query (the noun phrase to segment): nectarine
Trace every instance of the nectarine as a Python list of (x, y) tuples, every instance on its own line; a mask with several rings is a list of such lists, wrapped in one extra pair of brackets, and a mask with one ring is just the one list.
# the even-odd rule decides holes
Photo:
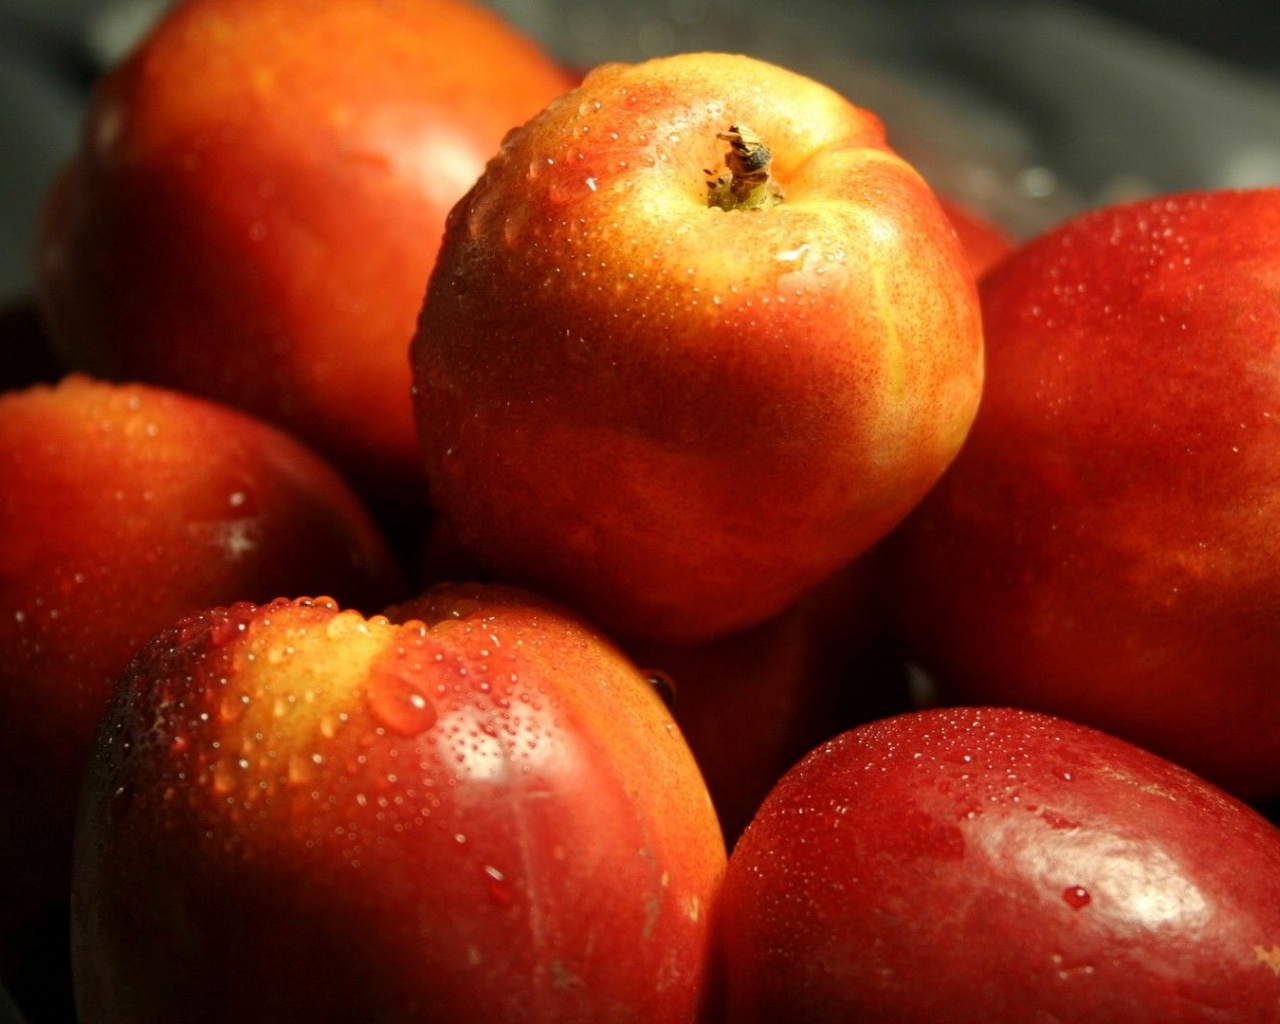
[(703, 52), (600, 68), (512, 135), (450, 218), (414, 339), (415, 408), (433, 501), (465, 547), (492, 571), (564, 599), (622, 638), (698, 642), (761, 622), (868, 548), (918, 502), (959, 449), (976, 409), (982, 381), (982, 331), (972, 275), (951, 223), (919, 174), (888, 147), (878, 118), (809, 78), (748, 57)]

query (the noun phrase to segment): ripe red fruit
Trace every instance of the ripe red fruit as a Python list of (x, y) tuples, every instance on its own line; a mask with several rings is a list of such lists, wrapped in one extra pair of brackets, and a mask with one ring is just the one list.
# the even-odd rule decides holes
[(75, 803), (95, 728), (118, 674), (145, 639), (181, 616), (220, 602), (320, 591), (334, 593), (359, 607), (376, 608), (402, 595), (399, 569), (363, 507), (337, 472), (290, 436), (236, 411), (181, 394), (141, 385), (111, 385), (73, 376), (58, 384), (0, 394), (0, 741), (0, 979), (25, 987), (40, 969), (66, 960), (65, 950), (31, 949), (45, 938), (28, 933), (47, 911), (64, 917), (70, 882), (71, 836)]
[(815, 750), (780, 782), (733, 851), (725, 883), (722, 912), (729, 1024), (755, 1022), (915, 1024), (926, 1020), (956, 1024), (1098, 1024), (1275, 1022), (1280, 988), (1280, 831), (1255, 812), (1179, 767), (1113, 737), (1048, 716), (1005, 709), (955, 709), (903, 715), (856, 729)]
[(484, 5), (463, 0), (415, 0), (409, 4), (358, 0), (185, 0), (172, 6), (134, 52), (97, 85), (79, 150), (50, 194), (42, 224), (36, 282), (41, 310), (59, 354), (69, 366), (109, 377), (146, 380), (219, 399), (270, 419), (307, 440), (378, 501), (401, 506), (422, 478), (410, 407), (406, 350), (449, 209), (474, 181), (505, 133), (570, 86), (570, 79), (536, 43), (518, 34)]
[[(749, 58), (723, 54), (684, 54), (629, 66), (608, 64), (515, 132), (451, 216), (412, 346), (418, 425), (434, 503), (471, 554), (496, 575), (535, 586), (582, 610), (620, 639), (696, 643), (762, 622), (867, 549), (917, 502), (958, 450), (977, 406), (982, 376), (981, 333), (973, 279), (955, 232), (922, 177), (886, 145), (880, 120), (809, 78)], [(763, 155), (756, 142), (771, 150), (768, 176), (743, 165)]]
[(934, 678), (944, 701), (1032, 707), (1106, 729), (1177, 761), (1248, 800), (1280, 797), (1280, 534), (1273, 515), (1280, 497), (1280, 188), (1159, 197), (1087, 213), (1034, 239), (987, 274), (981, 284), (989, 370), (981, 409), (961, 456), (889, 543), (894, 615), (912, 655)]
[(440, 587), (384, 616), (364, 617), (319, 599), (211, 610), (160, 635), (134, 659), (107, 713), (90, 767), (78, 833), (72, 923), (77, 1000), (82, 1022), (246, 1021), (663, 1022), (696, 1022), (713, 997), (712, 920), (725, 862), (724, 847), (705, 786), (668, 711), (638, 670), (602, 637), (548, 602), (501, 586)]
[(730, 848), (780, 777), (814, 746), (855, 725), (910, 707), (905, 674), (884, 640), (871, 559), (861, 559), (766, 623), (695, 646), (641, 645), (627, 652), (665, 688), (675, 717), (703, 773)]

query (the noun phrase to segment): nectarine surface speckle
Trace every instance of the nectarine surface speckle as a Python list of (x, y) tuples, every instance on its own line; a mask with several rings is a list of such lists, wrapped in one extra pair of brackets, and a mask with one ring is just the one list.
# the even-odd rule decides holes
[(187, 390), (243, 407), (298, 434), (342, 469), (368, 499), (393, 512), (424, 491), (408, 395), (410, 383), (405, 351), (449, 209), (474, 181), (505, 132), (570, 86), (571, 80), (544, 51), (484, 4), (453, 0), (389, 3), (342, 0), (303, 5), (292, 0), (194, 0), (170, 5), (132, 52), (97, 82), (78, 150), (50, 191), (42, 218), (36, 283), (40, 309), (57, 352), (71, 368), (119, 379), (140, 379)]
[(814, 750), (781, 780), (735, 848), (726, 879), (721, 923), (726, 952), (728, 1015), (730, 1024), (786, 1019), (809, 1024), (855, 1020), (1012, 1024), (1020, 1022), (1274, 1021), (1278, 979), (1266, 959), (1280, 932), (1280, 897), (1271, 881), (1280, 865), (1280, 830), (1239, 802), (1183, 769), (1119, 740), (1061, 719), (1002, 708), (960, 708), (901, 715), (855, 729)]
[(461, 1021), (693, 1021), (713, 1003), (712, 916), (726, 857), (718, 823), (692, 756), (664, 706), (640, 673), (607, 640), (552, 604), (507, 587), (440, 587), (383, 615), (364, 616), (322, 598), (212, 609), (154, 637), (126, 671), (99, 734), (79, 827), (72, 921), (78, 1002), (83, 1021), (161, 1019), (421, 1020), (425, 1014)]
[(1274, 625), (1280, 610), (1280, 540), (1273, 523), (1280, 490), (1280, 188), (1159, 196), (1082, 215), (1027, 243), (984, 276), (981, 286), (990, 371), (981, 409), (960, 457), (891, 542), (896, 620), (912, 655), (933, 675), (946, 701), (1026, 705), (1097, 725), (1158, 751), (1250, 800), (1280, 795), (1280, 687), (1280, 645)]
[[(973, 278), (947, 218), (922, 178), (887, 147), (879, 120), (816, 82), (749, 58), (720, 54), (686, 54), (636, 65), (605, 65), (511, 136), (451, 217), (414, 338), (415, 409), (433, 500), (467, 550), (489, 569), (566, 599), (620, 636), (685, 642), (705, 640), (764, 620), (876, 541), (919, 499), (958, 450), (976, 408), (982, 377), (982, 340)], [(707, 170), (722, 167), (725, 129), (747, 123), (768, 143), (784, 201), (768, 209), (724, 209), (708, 204)]]
[(45, 907), (65, 908), (69, 887), (72, 817), (91, 738), (116, 678), (142, 641), (176, 619), (213, 604), (326, 590), (355, 606), (373, 609), (404, 595), (402, 573), (368, 513), (339, 473), (294, 438), (241, 412), (179, 393), (143, 385), (114, 385), (73, 375), (56, 384), (0, 394), (0, 680), (0, 946), (0, 972), (21, 971), (17, 935)]

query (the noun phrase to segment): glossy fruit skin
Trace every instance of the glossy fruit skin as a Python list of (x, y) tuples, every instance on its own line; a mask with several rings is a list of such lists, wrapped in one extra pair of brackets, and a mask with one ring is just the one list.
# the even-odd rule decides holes
[(512, 1021), (697, 1021), (715, 996), (712, 921), (726, 854), (704, 784), (662, 701), (636, 669), (601, 637), (552, 605), (507, 587), (438, 587), (385, 617), (367, 619), (322, 600), (212, 610), (157, 638), (133, 663), (108, 713), (88, 779), (78, 838), (72, 929), (78, 1004), (83, 1024), (115, 1020)]
[(1095, 725), (1171, 758), (1248, 800), (1280, 797), (1280, 633), (1280, 540), (1272, 516), (1280, 487), (1280, 188), (1164, 196), (1085, 214), (1031, 241), (985, 276), (981, 284), (989, 372), (981, 411), (960, 457), (891, 541), (894, 616), (911, 655), (934, 677), (945, 701), (1027, 706)]
[[(532, 585), (588, 613), (615, 636), (651, 642), (699, 643), (762, 622), (865, 550), (920, 498), (960, 447), (982, 387), (981, 334), (973, 282), (954, 231), (921, 177), (887, 147), (879, 120), (813, 81), (747, 57), (684, 53), (635, 65), (607, 65), (511, 136), (478, 183), (452, 212), (413, 343), (415, 407), (433, 502), (471, 553), (495, 574)], [(784, 201), (772, 209), (726, 211), (708, 205), (707, 170), (723, 169), (723, 133), (735, 120), (747, 123), (769, 146)]]
[[(907, 675), (886, 632), (873, 551), (837, 573), (768, 622), (705, 643), (691, 645), (636, 643), (623, 650), (662, 695), (694, 756), (714, 804), (725, 840), (730, 849), (775, 783), (804, 753), (843, 730), (911, 707)], [(484, 572), (461, 549), (446, 522), (437, 521), (427, 544), (420, 574), (428, 581), (485, 579)]]
[(0, 975), (34, 973), (20, 965), (26, 940), (17, 935), (49, 906), (65, 917), (75, 802), (95, 728), (117, 677), (141, 643), (176, 619), (213, 604), (324, 590), (363, 608), (375, 609), (403, 596), (401, 572), (365, 509), (336, 471), (295, 439), (240, 412), (179, 393), (144, 385), (114, 385), (72, 375), (54, 386), (36, 386), (0, 395), (0, 656)]
[(462, 0), (418, 0), (408, 3), (333, 0), (311, 5), (288, 0), (187, 0), (172, 6), (133, 54), (103, 77), (95, 90), (78, 152), (50, 192), (41, 224), (36, 283), (41, 313), (66, 365), (105, 377), (152, 381), (241, 406), (296, 433), (346, 472), (370, 501), (400, 503), (423, 484), (408, 396), (410, 381), (405, 352), (449, 208), (470, 186), (505, 133), (569, 86), (570, 80), (543, 51), (481, 5)]
[(968, 204), (947, 196), (939, 195), (939, 201), (955, 229), (974, 275), (975, 279), (979, 279), (992, 267), (1018, 247), (1015, 238), (1002, 226)]
[(856, 725), (910, 708), (906, 674), (885, 637), (874, 584), (874, 559), (865, 555), (766, 623), (699, 645), (638, 645), (627, 653), (665, 689), (673, 714), (704, 776), (730, 850), (780, 777), (813, 747)]
[(1280, 831), (1249, 808), (1179, 767), (1105, 734), (1037, 713), (1006, 709), (962, 708), (914, 713), (863, 726), (815, 750), (781, 781), (735, 849), (726, 876), (723, 910), (729, 1024), (759, 1021), (986, 1024), (1147, 1024), (1151, 1022), (1271, 1022), (1280, 1019), (1280, 888)]

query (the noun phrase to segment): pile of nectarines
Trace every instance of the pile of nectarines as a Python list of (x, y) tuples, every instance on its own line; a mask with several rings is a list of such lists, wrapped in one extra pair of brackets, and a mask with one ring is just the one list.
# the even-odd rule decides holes
[(1097, 210), (1018, 241), (929, 185), (889, 144), (880, 118), (815, 80), (744, 55), (694, 52), (575, 75), (471, 0), (179, 0), (96, 89), (78, 153), (50, 189), (41, 225), (34, 316), (3, 321), (12, 359), (0, 392), (0, 975), (33, 1023), (190, 1021), (1087, 1022), (1280, 1021), (1280, 832), (1263, 811), (1280, 797), (1280, 351), (1280, 189), (1168, 195)]

